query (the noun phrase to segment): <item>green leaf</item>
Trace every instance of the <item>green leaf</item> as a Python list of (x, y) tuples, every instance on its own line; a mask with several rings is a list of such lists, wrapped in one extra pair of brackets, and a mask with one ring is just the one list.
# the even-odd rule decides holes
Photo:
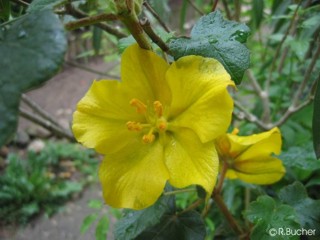
[[(296, 211), (299, 217), (302, 227), (306, 229), (320, 229), (320, 200), (314, 200), (309, 198), (306, 190), (302, 183), (296, 181), (292, 184), (287, 186), (280, 190), (279, 197), (283, 203), (287, 204), (293, 207)], [(320, 231), (318, 234), (320, 235)]]
[[(245, 215), (248, 220), (254, 224), (251, 234), (251, 239), (268, 240), (270, 239), (270, 236), (272, 236), (274, 240), (293, 239), (299, 239), (299, 237), (290, 235), (287, 236), (279, 234), (279, 235), (272, 231), (278, 231), (280, 227), (284, 229), (289, 228), (292, 230), (300, 228), (298, 217), (295, 211), (291, 206), (277, 203), (271, 197), (267, 196), (259, 196), (258, 199), (250, 204), (248, 209), (245, 211)], [(274, 236), (271, 234), (275, 234)]]
[(90, 227), (93, 223), (93, 222), (97, 220), (98, 216), (96, 213), (93, 213), (85, 217), (82, 223), (80, 230), (81, 234), (83, 234), (87, 232)]
[(95, 54), (96, 55), (98, 55), (100, 51), (101, 47), (102, 37), (103, 32), (102, 29), (95, 26), (93, 26), (93, 31), (92, 42)]
[(0, 20), (7, 21), (9, 20), (10, 16), (11, 8), (10, 1), (6, 0), (0, 0)]
[(38, 11), (52, 9), (62, 3), (66, 1), (64, 0), (33, 0), (29, 6), (27, 10), (29, 13)]
[(101, 217), (97, 225), (95, 234), (96, 240), (106, 240), (107, 236), (107, 234), (109, 227), (109, 218), (106, 216), (102, 216), (104, 217)]
[(316, 92), (314, 100), (313, 122), (312, 125), (313, 136), (313, 140), (314, 150), (317, 158), (319, 159), (320, 157), (320, 93), (319, 80), (318, 82)]
[(92, 199), (94, 200), (90, 200), (88, 204), (89, 208), (95, 209), (99, 209), (98, 210), (102, 208), (103, 206), (102, 202), (100, 200)]
[(155, 240), (170, 239), (197, 240), (201, 240), (205, 239), (206, 234), (206, 230), (204, 222), (199, 213), (195, 211), (188, 211), (178, 215), (174, 214), (166, 216), (160, 223), (153, 227), (145, 231), (135, 239), (140, 240), (147, 240), (151, 239)]
[(228, 21), (223, 19), (219, 11), (216, 11), (201, 18), (192, 29), (190, 38), (183, 37), (171, 39), (169, 43), (170, 52), (176, 60), (187, 55), (201, 55), (201, 56), (214, 58), (220, 61), (231, 76), (232, 80), (237, 84), (240, 84), (245, 70), (249, 67), (250, 60), (249, 51), (244, 44), (246, 41), (250, 33), (250, 29), (245, 24), (241, 24), (233, 21)]
[(115, 231), (115, 236), (117, 240), (121, 240), (134, 239), (141, 233), (149, 227), (153, 226), (160, 222), (163, 215), (168, 212), (172, 211), (174, 203), (174, 196), (162, 196), (155, 204), (148, 208), (142, 210), (136, 211), (130, 210), (126, 211), (124, 217), (116, 224)]
[(19, 102), (21, 93), (35, 87), (40, 86), (43, 82), (47, 80), (57, 72), (63, 61), (64, 54), (67, 46), (63, 27), (56, 15), (49, 11), (43, 11), (31, 14), (27, 14), (12, 24), (9, 29), (0, 29), (0, 48), (1, 56), (0, 67), (1, 71), (0, 78), (0, 113), (1, 117), (0, 128), (1, 133), (0, 138), (0, 146), (9, 141), (13, 134), (16, 127)]

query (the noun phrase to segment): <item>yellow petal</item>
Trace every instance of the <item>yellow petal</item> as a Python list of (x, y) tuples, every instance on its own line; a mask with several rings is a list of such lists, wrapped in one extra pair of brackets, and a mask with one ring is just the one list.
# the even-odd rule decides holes
[(256, 158), (260, 156), (267, 156), (271, 154), (271, 153), (278, 154), (280, 153), (282, 143), (280, 130), (278, 128), (274, 128), (268, 131), (258, 134), (247, 136), (240, 136), (229, 134), (227, 135), (231, 143), (231, 147), (230, 152), (234, 154), (237, 154), (236, 159), (238, 161), (243, 159), (244, 160), (252, 159)]
[(281, 160), (273, 157), (261, 157), (258, 159), (253, 159), (245, 161), (239, 161), (234, 164), (232, 169), (228, 170), (225, 176), (232, 179), (238, 178), (245, 182), (255, 184), (270, 184), (274, 183), (278, 181), (283, 177), (285, 173), (285, 169), (283, 165)]
[(129, 103), (132, 98), (126, 88), (123, 87), (122, 83), (115, 80), (103, 80), (101, 81), (94, 81), (94, 82), (84, 97), (81, 99), (73, 116), (73, 122), (72, 129), (76, 139), (84, 145), (90, 148), (94, 148), (101, 153), (110, 153), (118, 150), (138, 136), (135, 132), (129, 131), (126, 126), (126, 122), (129, 120), (138, 122), (143, 120), (143, 116), (136, 113), (136, 109), (132, 107)]
[(101, 165), (99, 171), (99, 177), (102, 185), (104, 198), (107, 204), (111, 205), (112, 207), (121, 208), (142, 209), (154, 204), (163, 191), (165, 184), (169, 177), (168, 172), (163, 159), (163, 146), (157, 141), (150, 144), (142, 144), (141, 141), (129, 146), (128, 146), (122, 151), (112, 154), (106, 156)]
[(219, 166), (218, 157), (213, 142), (210, 142), (203, 144), (195, 133), (187, 129), (180, 129), (182, 130), (167, 137), (167, 144), (165, 147), (165, 162), (171, 177), (169, 180), (170, 184), (178, 188), (183, 188), (190, 185), (201, 185), (210, 195), (215, 185)]
[(126, 49), (122, 56), (121, 69), (121, 77), (123, 82), (128, 88), (133, 89), (137, 89), (136, 93), (136, 97), (142, 101), (146, 103), (150, 102), (151, 103), (156, 100), (158, 100), (166, 105), (170, 103), (171, 94), (167, 84), (165, 80), (165, 74), (169, 66), (164, 59), (160, 57), (153, 52), (148, 50), (141, 49), (136, 43)]
[(207, 142), (212, 140), (226, 131), (230, 123), (233, 107), (233, 102), (227, 90), (227, 85), (234, 85), (226, 71), (220, 63), (213, 59), (205, 58), (198, 56), (187, 56), (181, 58), (172, 64), (167, 72), (166, 78), (172, 93), (172, 101), (170, 109), (172, 121), (171, 127), (184, 127), (192, 129), (199, 137), (202, 142)]

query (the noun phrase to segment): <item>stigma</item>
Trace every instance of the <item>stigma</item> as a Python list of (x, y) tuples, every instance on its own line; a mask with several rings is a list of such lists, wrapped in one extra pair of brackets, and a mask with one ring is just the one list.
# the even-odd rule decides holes
[(153, 101), (153, 105), (145, 104), (141, 101), (135, 98), (130, 101), (130, 105), (136, 108), (137, 113), (143, 114), (145, 118), (143, 122), (128, 121), (126, 124), (128, 131), (142, 132), (142, 142), (148, 144), (154, 142), (157, 137), (162, 134), (167, 130), (168, 126), (167, 120), (164, 116), (164, 107), (160, 101)]

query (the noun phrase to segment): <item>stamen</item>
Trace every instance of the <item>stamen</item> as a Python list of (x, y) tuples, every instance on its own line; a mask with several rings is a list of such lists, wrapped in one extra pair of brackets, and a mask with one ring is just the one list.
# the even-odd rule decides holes
[(147, 107), (144, 103), (139, 100), (135, 98), (134, 98), (130, 101), (130, 105), (136, 107), (138, 113), (142, 114), (146, 113)]
[(139, 131), (144, 127), (138, 122), (129, 121), (126, 123), (128, 130), (133, 131)]
[(160, 101), (156, 101), (152, 104), (154, 104), (154, 110), (158, 117), (161, 117), (163, 114), (163, 107)]
[(152, 143), (154, 141), (155, 137), (155, 135), (151, 133), (152, 134), (147, 134), (142, 137), (143, 142), (146, 143)]
[(234, 128), (232, 132), (230, 133), (233, 135), (237, 135), (239, 133), (239, 129), (238, 128)]
[(154, 141), (155, 137), (154, 133), (153, 135), (154, 128), (151, 128), (148, 133), (149, 134), (144, 135), (142, 138), (143, 142), (146, 143), (150, 143)]

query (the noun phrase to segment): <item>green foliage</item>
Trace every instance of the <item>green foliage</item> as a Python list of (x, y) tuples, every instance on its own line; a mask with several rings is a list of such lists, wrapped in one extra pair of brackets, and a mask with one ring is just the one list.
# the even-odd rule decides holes
[(174, 205), (174, 197), (170, 196), (162, 196), (155, 204), (148, 208), (139, 211), (127, 210), (124, 215), (122, 219), (116, 224), (115, 233), (115, 237), (119, 240), (134, 239), (149, 228), (159, 223), (164, 215), (170, 212), (174, 211), (175, 206)]
[(319, 80), (314, 101), (313, 124), (312, 122), (313, 138), (313, 143), (315, 152), (318, 159), (320, 158), (320, 91)]
[(183, 56), (190, 55), (200, 55), (206, 57), (211, 57), (220, 61), (224, 66), (231, 76), (232, 79), (238, 84), (240, 84), (245, 70), (249, 67), (249, 51), (244, 44), (246, 42), (250, 32), (249, 28), (244, 24), (226, 20), (223, 19), (219, 11), (215, 11), (199, 19), (199, 20), (192, 29), (190, 38), (181, 37), (179, 38), (171, 39), (169, 43), (170, 52), (176, 60)]
[(0, 146), (6, 143), (13, 135), (16, 127), (19, 103), (21, 93), (35, 87), (40, 86), (43, 82), (47, 80), (57, 72), (62, 63), (66, 47), (66, 41), (63, 28), (58, 18), (50, 11), (42, 11), (31, 14), (28, 14), (15, 21), (12, 25), (6, 28), (0, 28), (0, 52), (3, 57), (0, 63), (1, 74), (0, 77), (0, 113), (1, 117), (0, 128)]
[[(302, 183), (298, 182), (294, 182), (294, 183), (285, 187), (279, 192), (279, 196), (282, 202), (291, 206), (294, 208), (299, 218), (302, 227), (306, 229), (315, 229), (320, 230), (320, 200), (314, 200), (308, 197), (307, 191)], [(320, 232), (316, 232), (316, 236), (320, 236)]]
[[(250, 222), (254, 223), (254, 227), (251, 233), (251, 239), (259, 239), (266, 240), (270, 239), (271, 229), (277, 229), (281, 227), (286, 227), (292, 229), (296, 229), (300, 228), (300, 226), (297, 215), (295, 211), (291, 206), (283, 204), (278, 203), (272, 198), (268, 196), (261, 196), (255, 201), (251, 203), (248, 209), (245, 213), (245, 215)], [(299, 236), (287, 236), (277, 235), (272, 239), (299, 239)]]
[(98, 161), (92, 158), (92, 152), (85, 150), (81, 150), (78, 145), (61, 143), (55, 144), (50, 142), (41, 153), (37, 154), (33, 152), (28, 152), (27, 158), (23, 159), (16, 154), (9, 155), (7, 160), (8, 162), (4, 172), (0, 177), (0, 206), (1, 204), (0, 214), (1, 224), (11, 224), (13, 223), (24, 224), (33, 217), (43, 211), (49, 215), (57, 211), (65, 201), (71, 198), (73, 194), (81, 192), (87, 181), (79, 181), (75, 179), (62, 177), (61, 173), (65, 173), (72, 169), (66, 169), (66, 159), (68, 159), (68, 166), (72, 168), (76, 166), (71, 160), (83, 165), (88, 164), (88, 160), (96, 169)]

